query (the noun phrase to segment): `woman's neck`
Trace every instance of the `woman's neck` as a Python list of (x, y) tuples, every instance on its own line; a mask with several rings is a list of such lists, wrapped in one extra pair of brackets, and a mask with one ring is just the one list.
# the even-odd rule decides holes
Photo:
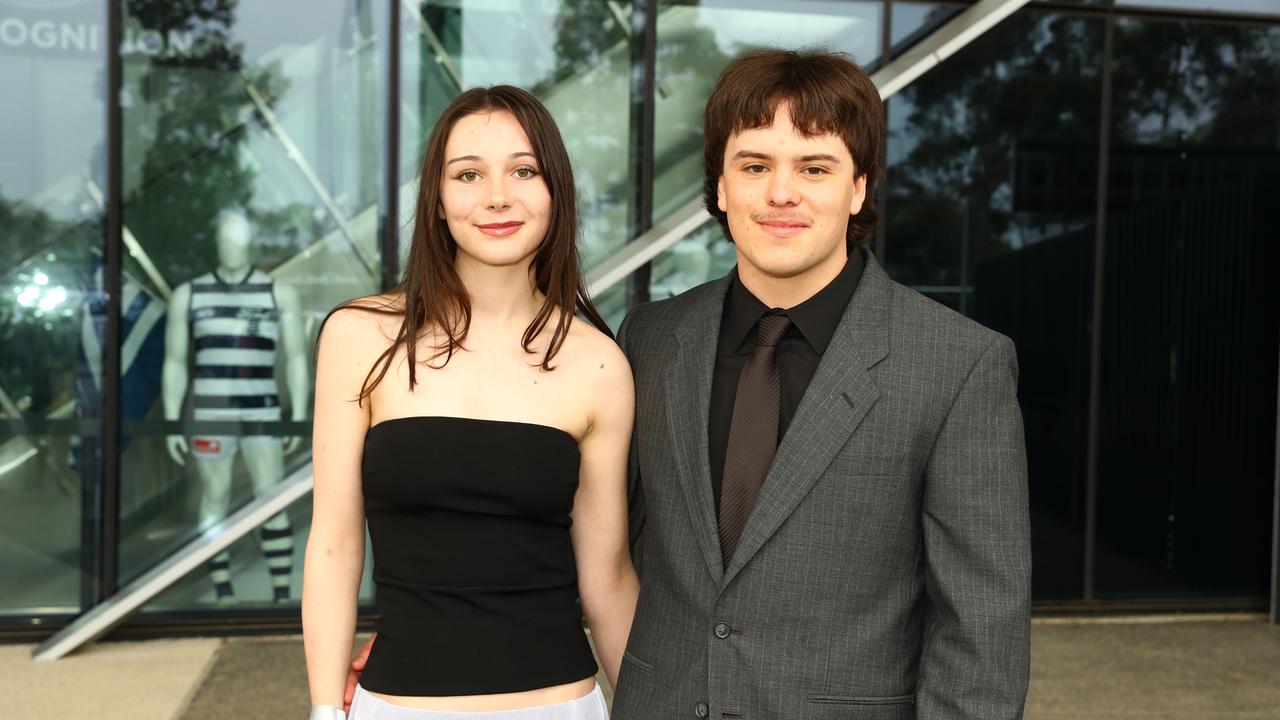
[(484, 324), (495, 325), (518, 325), (523, 329), (536, 315), (544, 300), (543, 294), (537, 290), (532, 273), (532, 261), (510, 266), (492, 266), (477, 262), (460, 255), (455, 267), (470, 299), (473, 322), (478, 319)]

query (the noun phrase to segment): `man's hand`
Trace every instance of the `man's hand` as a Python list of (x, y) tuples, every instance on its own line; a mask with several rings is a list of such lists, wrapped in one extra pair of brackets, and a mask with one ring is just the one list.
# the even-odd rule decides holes
[(350, 664), (344, 695), (344, 710), (349, 712), (351, 703), (353, 699), (356, 686), (365, 667), (369, 655), (376, 637), (376, 632), (359, 651)]

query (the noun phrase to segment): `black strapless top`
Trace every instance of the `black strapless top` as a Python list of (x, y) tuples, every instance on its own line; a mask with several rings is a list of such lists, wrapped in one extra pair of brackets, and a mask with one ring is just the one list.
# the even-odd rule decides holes
[(586, 639), (577, 598), (577, 576), (569, 530), (580, 461), (576, 440), (563, 430), (538, 424), (435, 416), (390, 419), (368, 429), (362, 464), (364, 504), (372, 545), (378, 610), (377, 637), (360, 682), (369, 691), (406, 696), (472, 695), (523, 691), (573, 682), (593, 676), (598, 670)]

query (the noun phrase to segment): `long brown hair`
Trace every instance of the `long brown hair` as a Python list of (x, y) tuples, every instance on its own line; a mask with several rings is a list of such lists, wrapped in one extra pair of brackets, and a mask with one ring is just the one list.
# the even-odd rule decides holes
[(384, 378), (399, 347), (406, 349), (410, 391), (416, 383), (417, 342), (430, 327), (440, 328), (448, 338), (435, 347), (428, 364), (442, 357), (441, 368), (463, 347), (472, 317), (470, 297), (454, 266), (457, 245), (437, 210), (441, 202), (440, 187), (448, 138), (457, 120), (472, 114), (502, 111), (512, 113), (528, 138), (551, 199), (550, 219), (546, 234), (532, 261), (534, 284), (546, 297), (539, 311), (522, 336), (521, 347), (532, 355), (531, 345), (559, 310), (559, 317), (539, 367), (552, 371), (551, 361), (565, 342), (575, 311), (611, 337), (610, 331), (588, 296), (581, 277), (576, 243), (577, 225), (575, 186), (568, 154), (556, 124), (544, 105), (528, 92), (510, 85), (498, 85), (486, 88), (474, 88), (461, 93), (443, 111), (428, 140), (421, 167), (412, 240), (404, 276), (391, 293), (403, 295), (403, 309), (369, 304), (368, 300), (348, 301), (337, 308), (354, 307), (404, 317), (393, 343), (372, 364), (356, 400), (363, 401)]

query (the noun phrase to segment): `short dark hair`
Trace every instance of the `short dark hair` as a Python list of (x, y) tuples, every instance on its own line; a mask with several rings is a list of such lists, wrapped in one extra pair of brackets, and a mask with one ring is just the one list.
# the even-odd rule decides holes
[(812, 50), (796, 51), (769, 49), (749, 53), (731, 62), (721, 74), (707, 104), (704, 116), (704, 200), (707, 211), (717, 219), (730, 240), (727, 215), (717, 207), (717, 187), (723, 170), (724, 154), (729, 138), (737, 132), (771, 126), (778, 105), (788, 103), (793, 124), (805, 137), (831, 133), (842, 138), (853, 158), (856, 176), (866, 176), (866, 199), (860, 212), (850, 218), (846, 238), (849, 249), (866, 242), (879, 217), (875, 209), (874, 186), (882, 171), (885, 134), (885, 112), (878, 90), (867, 74), (845, 54)]

